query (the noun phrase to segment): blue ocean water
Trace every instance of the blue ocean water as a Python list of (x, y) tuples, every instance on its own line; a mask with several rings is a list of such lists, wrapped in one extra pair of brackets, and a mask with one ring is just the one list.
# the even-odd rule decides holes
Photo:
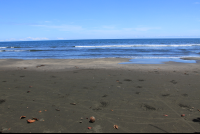
[(124, 58), (141, 59), (140, 61), (148, 59), (150, 61), (153, 59), (173, 59), (175, 60), (184, 57), (200, 57), (200, 39), (184, 39), (179, 39), (104, 39), (82, 40), (70, 40), (48, 41), (27, 41), (5, 42), (0, 42), (0, 59), (46, 59), (50, 58), (57, 59), (74, 59), (107, 58)]

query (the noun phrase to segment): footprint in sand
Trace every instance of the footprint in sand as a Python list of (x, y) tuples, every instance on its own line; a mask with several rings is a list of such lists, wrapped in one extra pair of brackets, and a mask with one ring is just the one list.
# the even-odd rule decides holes
[(124, 79), (124, 81), (133, 81), (129, 79), (128, 79)]
[(173, 80), (169, 82), (172, 82), (170, 83), (176, 84), (178, 83), (174, 80)]
[(162, 94), (163, 97), (166, 97), (170, 95), (171, 94)]
[(182, 96), (187, 97), (188, 97), (188, 94), (182, 94)]
[(0, 99), (0, 104), (4, 103), (6, 100), (2, 99)]
[(180, 102), (179, 106), (182, 108), (190, 109), (191, 107), (189, 105), (181, 104)]
[(138, 81), (145, 81), (143, 79), (139, 79)]
[(96, 133), (102, 133), (102, 127), (99, 125), (97, 125), (93, 127), (93, 131)]
[(141, 106), (147, 110), (158, 110), (154, 107), (146, 104), (144, 104)]

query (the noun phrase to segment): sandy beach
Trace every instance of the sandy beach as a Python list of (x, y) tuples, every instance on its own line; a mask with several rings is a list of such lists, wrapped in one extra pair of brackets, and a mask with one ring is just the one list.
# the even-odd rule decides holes
[[(197, 63), (183, 63), (167, 62), (164, 64), (119, 64), (117, 63), (128, 62), (130, 59), (114, 58), (108, 58), (104, 59), (38, 59), (34, 60), (0, 59), (0, 133), (52, 133), (67, 133), (71, 132), (76, 133), (107, 133), (154, 133), (189, 133), (200, 132), (200, 67), (199, 58), (186, 58), (197, 60)], [(89, 122), (91, 115), (96, 119), (94, 123)], [(28, 118), (35, 120), (33, 123), (27, 123)], [(114, 124), (118, 126), (118, 129), (114, 128)], [(24, 119), (20, 116), (26, 116)]]

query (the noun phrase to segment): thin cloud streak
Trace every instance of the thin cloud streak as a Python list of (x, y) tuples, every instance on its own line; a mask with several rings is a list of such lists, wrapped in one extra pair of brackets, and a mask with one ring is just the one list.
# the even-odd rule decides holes
[(110, 25), (105, 25), (101, 27), (104, 29), (115, 29), (117, 27)]
[(158, 30), (162, 28), (156, 27), (139, 27), (134, 29), (137, 31), (145, 31), (154, 30)]
[(95, 29), (88, 29), (81, 27), (83, 26), (77, 25), (69, 25), (63, 24), (65, 25), (32, 25), (30, 26), (40, 27), (52, 29), (56, 29), (60, 31), (64, 31), (79, 32), (91, 32), (89, 31), (96, 32), (96, 31), (103, 32), (101, 31), (110, 32), (118, 32), (118, 31), (120, 32), (127, 31), (125, 32), (130, 31), (141, 31), (141, 32), (143, 31), (158, 30), (162, 28), (158, 27), (144, 27), (128, 28), (122, 28), (120, 29), (113, 25), (104, 25), (100, 27), (96, 27)]
[(49, 38), (43, 37), (25, 37), (27, 38), (23, 38), (19, 39), (13, 38), (2, 40), (0, 40), (1, 42), (14, 41), (34, 41), (47, 40), (51, 40)]
[(200, 2), (196, 2), (193, 4), (200, 4)]
[[(35, 24), (33, 25), (29, 25), (29, 26), (41, 28), (45, 28), (47, 30), (51, 32), (51, 30), (65, 31), (68, 32), (64, 35), (63, 36), (61, 32), (59, 32), (60, 36), (59, 34), (60, 37), (54, 38), (61, 40), (67, 39), (70, 38), (112, 38), (125, 38), (140, 37), (147, 36), (148, 32), (162, 29), (159, 27), (147, 27), (143, 26), (131, 27), (121, 28), (117, 27), (114, 25), (108, 25), (98, 26), (94, 28), (91, 29), (83, 28), (83, 26), (77, 25), (67, 25), (65, 24), (61, 25), (57, 25), (39, 24)], [(16, 39), (10, 39), (5, 41), (27, 41), (46, 40), (52, 40), (52, 38), (46, 37), (24, 37), (26, 38)], [(74, 37), (71, 36), (71, 33), (76, 35), (73, 35)]]
[(44, 37), (40, 38), (42, 37), (35, 37), (37, 38), (31, 37), (25, 37), (27, 38), (19, 39), (21, 41), (25, 41), (34, 40), (32, 41), (41, 40), (49, 40), (49, 38)]
[(0, 24), (7, 25), (24, 25), (28, 26), (33, 25), (38, 25), (38, 23), (25, 23), (11, 22), (0, 22)]
[(84, 29), (80, 26), (74, 25), (30, 25), (32, 26), (41, 27), (53, 29), (56, 29), (60, 31), (73, 31), (71, 32), (77, 31), (81, 31)]

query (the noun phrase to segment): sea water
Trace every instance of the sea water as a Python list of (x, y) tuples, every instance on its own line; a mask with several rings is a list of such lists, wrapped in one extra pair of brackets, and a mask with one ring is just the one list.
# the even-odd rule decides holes
[[(161, 63), (166, 61), (170, 61), (192, 63), (197, 62), (193, 60), (182, 60), (179, 58), (192, 57), (200, 57), (200, 38), (189, 39), (189, 38), (185, 39), (181, 38), (182, 39), (102, 39), (80, 40), (63, 40), (41, 41), (26, 41), (4, 42), (0, 42), (0, 59), (61, 59), (83, 59), (106, 58), (132, 58), (129, 63), (142, 64), (149, 64), (153, 63), (154, 64)], [(126, 62), (122, 64), (127, 64)]]

